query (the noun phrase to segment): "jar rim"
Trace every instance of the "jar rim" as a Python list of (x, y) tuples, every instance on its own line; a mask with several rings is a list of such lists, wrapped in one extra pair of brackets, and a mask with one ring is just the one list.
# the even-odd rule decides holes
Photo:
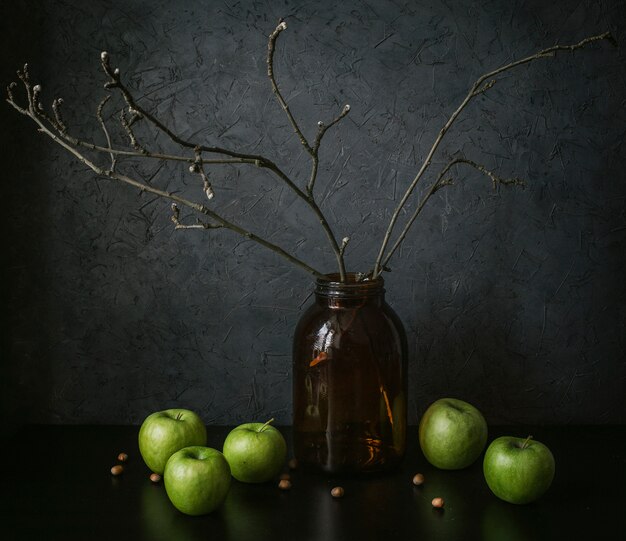
[(330, 273), (316, 279), (316, 294), (324, 296), (341, 297), (363, 297), (384, 294), (384, 279), (379, 276), (373, 280), (359, 280), (361, 273), (349, 272), (346, 275), (346, 281), (341, 282), (339, 273)]
[(342, 282), (339, 273), (329, 273), (317, 278), (317, 283), (321, 285), (330, 285), (344, 287), (372, 287), (385, 285), (383, 277), (379, 275), (376, 279), (372, 280), (370, 279), (360, 280), (364, 273), (352, 272), (346, 272), (346, 281)]

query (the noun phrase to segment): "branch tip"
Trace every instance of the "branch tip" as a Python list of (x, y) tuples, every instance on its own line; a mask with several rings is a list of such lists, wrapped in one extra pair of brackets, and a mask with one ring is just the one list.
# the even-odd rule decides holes
[(615, 47), (618, 47), (618, 43), (616, 39), (612, 34), (611, 32), (606, 32), (603, 36), (609, 43)]
[(17, 87), (17, 83), (13, 82), (11, 82), (6, 88), (7, 94), (7, 98), (10, 103), (14, 103), (14, 100), (13, 89)]

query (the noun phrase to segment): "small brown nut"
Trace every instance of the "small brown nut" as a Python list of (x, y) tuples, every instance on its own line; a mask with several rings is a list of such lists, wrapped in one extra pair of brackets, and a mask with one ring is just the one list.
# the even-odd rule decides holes
[(110, 471), (112, 475), (117, 476), (123, 473), (124, 468), (123, 467), (123, 466), (118, 464), (118, 465), (113, 466)]
[(298, 465), (298, 460), (295, 458), (293, 458), (289, 460), (288, 465), (289, 469), (293, 470), (297, 469)]
[(281, 479), (278, 484), (278, 488), (282, 490), (289, 490), (291, 487), (291, 483), (290, 481), (286, 479)]
[(419, 473), (415, 474), (412, 480), (412, 481), (415, 486), (419, 486), (423, 484), (425, 479), (423, 474)]
[(117, 458), (119, 462), (126, 462), (128, 459), (128, 454), (123, 452), (122, 452), (120, 453), (119, 454)]
[(340, 498), (344, 496), (344, 491), (343, 487), (337, 486), (339, 487), (334, 487), (331, 491), (331, 495), (335, 498)]
[(279, 477), (280, 480), (290, 480), (291, 478), (290, 474), (288, 473), (281, 473)]
[(437, 497), (433, 499), (431, 503), (434, 508), (443, 508), (445, 503), (443, 498), (439, 497)]
[(151, 482), (156, 483), (160, 482), (161, 480), (161, 475), (160, 475), (156, 473), (152, 473), (149, 477)]

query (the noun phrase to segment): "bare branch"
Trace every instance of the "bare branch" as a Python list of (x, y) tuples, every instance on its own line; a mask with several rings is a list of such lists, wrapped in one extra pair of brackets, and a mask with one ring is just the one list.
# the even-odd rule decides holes
[(203, 222), (201, 220), (197, 219), (195, 224), (183, 224), (180, 220), (180, 210), (176, 203), (172, 203), (171, 207), (173, 214), (171, 217), (172, 222), (175, 224), (175, 229), (217, 229), (225, 227), (221, 224), (215, 224)]
[(596, 41), (607, 40), (614, 44), (614, 39), (608, 31), (606, 33), (590, 37), (572, 45), (556, 45), (524, 58), (502, 66), (479, 77), (470, 89), (468, 93), (461, 103), (451, 115), (437, 136), (421, 167), (393, 212), (391, 219), (384, 236), (374, 267), (372, 275), (374, 279), (382, 272), (381, 268), (385, 252), (393, 230), (402, 210), (424, 173), (431, 164), (432, 157), (439, 146), (443, 138), (459, 115), (474, 97), (484, 93), (492, 87), (494, 82), (490, 82), (482, 86), (485, 81), (491, 79), (505, 71), (541, 58), (552, 58), (559, 51), (574, 51)]
[[(231, 152), (222, 152), (227, 155), (233, 156), (233, 160), (202, 160), (202, 164), (229, 163), (248, 163), (271, 170), (300, 198), (311, 208), (321, 224), (326, 234), (339, 265), (340, 274), (345, 275), (345, 269), (337, 241), (324, 215), (316, 202), (299, 188), (295, 184), (280, 168), (270, 160), (262, 156), (243, 154)], [(186, 161), (193, 165), (198, 160), (182, 157), (159, 154), (152, 154), (146, 151), (142, 152), (131, 152), (106, 148), (82, 141), (65, 134), (57, 134), (56, 137), (70, 146), (77, 146), (97, 151), (136, 157), (148, 157), (168, 160)], [(104, 52), (101, 57), (107, 72), (111, 78), (110, 87), (115, 87), (126, 92), (127, 102), (132, 104), (130, 109), (137, 112), (160, 128), (160, 122), (137, 106), (131, 95), (122, 84), (120, 79), (119, 70), (114, 70), (110, 67), (108, 53)], [(10, 102), (17, 110), (37, 121), (42, 117), (53, 124), (49, 118), (45, 117), (43, 111), (37, 111), (32, 108), (32, 100), (27, 72), (19, 72), (18, 75), (23, 81), (29, 96), (29, 110), (25, 110), (19, 107), (14, 101)], [(198, 145), (194, 145), (186, 142), (180, 146), (192, 147), (194, 151), (207, 152), (215, 152), (215, 148)], [(171, 132), (165, 127), (166, 132)]]
[[(108, 78), (105, 88), (119, 90), (126, 106), (120, 112), (120, 121), (129, 138), (133, 150), (115, 149), (102, 114), (109, 96), (105, 97), (98, 107), (96, 114), (106, 138), (106, 147), (80, 140), (70, 135), (62, 115), (60, 98), (52, 101), (52, 114), (47, 113), (41, 99), (42, 87), (31, 83), (27, 65), (17, 73), (26, 91), (28, 108), (20, 107), (14, 99), (15, 82), (7, 87), (7, 100), (16, 110), (32, 119), (38, 126), (38, 131), (48, 136), (99, 175), (128, 184), (138, 189), (172, 201), (172, 219), (177, 229), (207, 229), (226, 228), (273, 251), (319, 278), (321, 273), (276, 245), (229, 221), (213, 210), (199, 203), (182, 198), (175, 193), (154, 188), (146, 181), (136, 180), (115, 170), (118, 156), (187, 162), (191, 174), (197, 174), (202, 180), (204, 193), (209, 200), (214, 194), (205, 166), (215, 164), (250, 164), (268, 170), (291, 189), (316, 215), (329, 241), (339, 267), (340, 279), (345, 282), (345, 269), (344, 256), (350, 237), (345, 237), (339, 243), (314, 197), (314, 190), (319, 168), (319, 150), (326, 131), (345, 117), (350, 110), (349, 104), (328, 124), (319, 121), (316, 135), (311, 144), (304, 136), (281, 93), (275, 78), (273, 61), (278, 37), (287, 27), (282, 19), (269, 37), (267, 59), (267, 71), (273, 91), (300, 141), (313, 161), (307, 184), (301, 188), (271, 160), (264, 156), (239, 152), (218, 147), (196, 144), (178, 135), (152, 114), (141, 107), (122, 80), (119, 69), (112, 67), (108, 52), (101, 52), (102, 67)], [(491, 179), (494, 187), (500, 184), (522, 184), (521, 180), (502, 178), (476, 162), (460, 158), (450, 161), (427, 191), (391, 249), (386, 251), (397, 222), (417, 184), (430, 166), (433, 157), (444, 137), (460, 114), (472, 99), (489, 91), (496, 82), (496, 77), (505, 71), (541, 58), (551, 58), (561, 51), (574, 51), (596, 41), (605, 39), (614, 44), (616, 40), (608, 33), (588, 38), (572, 45), (556, 45), (517, 61), (507, 64), (479, 77), (469, 90), (466, 96), (441, 129), (419, 170), (395, 210), (386, 231), (373, 270), (364, 279), (377, 278), (380, 273), (388, 270), (387, 263), (405, 238), (410, 228), (430, 197), (439, 190), (452, 184), (452, 179), (446, 176), (452, 166), (464, 164), (473, 167)], [(193, 151), (193, 156), (151, 152), (139, 143), (132, 128), (139, 119), (144, 119), (176, 144)], [(181, 222), (178, 205), (185, 206), (210, 219), (188, 224)], [(111, 161), (110, 169), (101, 168), (86, 155), (85, 150), (108, 154)], [(203, 153), (220, 154), (220, 159), (203, 159)]]
[(224, 228), (228, 229), (247, 239), (255, 242), (271, 250), (316, 277), (322, 277), (323, 274), (278, 246), (234, 223), (227, 220), (211, 209), (170, 192), (164, 191), (120, 173), (116, 171), (103, 169), (90, 160), (61, 136), (53, 132), (42, 120), (41, 116), (35, 112), (21, 108), (14, 102), (10, 102), (13, 107), (21, 113), (31, 118), (38, 126), (40, 132), (46, 135), (77, 158), (81, 162), (97, 174), (106, 178), (114, 179), (139, 189), (143, 192), (147, 192), (187, 207), (212, 219)]
[[(110, 79), (104, 86), (109, 89), (118, 88), (129, 108), (136, 111), (169, 137), (173, 141), (181, 146), (202, 152), (215, 153), (245, 160), (245, 163), (254, 163), (258, 166), (270, 170), (280, 179), (300, 198), (310, 207), (320, 222), (337, 260), (341, 277), (345, 275), (345, 267), (339, 252), (339, 247), (335, 236), (323, 213), (315, 201), (295, 184), (274, 162), (264, 156), (237, 152), (222, 148), (201, 145), (185, 140), (176, 134), (155, 117), (138, 104), (126, 86), (122, 82), (119, 69), (113, 69), (110, 63), (110, 55), (105, 51), (100, 54), (103, 69)], [(287, 27), (285, 23), (282, 28), (279, 23), (280, 31)]]
[(278, 25), (270, 35), (268, 43), (267, 66), (267, 73), (271, 83), (272, 89), (289, 120), (302, 145), (309, 154), (313, 156), (313, 149), (303, 134), (299, 127), (279, 89), (274, 76), (273, 60), (275, 51), (275, 45), (278, 37), (282, 31), (286, 30), (287, 26), (286, 22), (281, 19)]
[(25, 88), (27, 94), (27, 98), (28, 106), (29, 110), (34, 113), (32, 94), (32, 86), (30, 83), (30, 79), (29, 75), (28, 64), (24, 64), (23, 70), (17, 70), (17, 76), (22, 82)]
[(321, 140), (328, 129), (332, 127), (345, 117), (351, 110), (351, 106), (347, 103), (343, 108), (340, 114), (328, 124), (324, 124), (322, 121), (318, 122), (318, 132), (313, 146), (313, 150), (317, 150), (320, 146)]
[(418, 205), (396, 241), (385, 257), (382, 263), (383, 271), (387, 266), (389, 261), (404, 240), (413, 223), (424, 207), (431, 196), (444, 187), (453, 185), (451, 178), (444, 178), (448, 172), (453, 166), (461, 164), (468, 165), (476, 169), (491, 179), (494, 189), (496, 189), (498, 184), (507, 185), (514, 185), (525, 186), (524, 181), (518, 178), (504, 178), (497, 175), (483, 166), (471, 160), (463, 158), (457, 158), (448, 163), (439, 174), (436, 180), (431, 186)]
[(319, 150), (321, 143), (321, 141), (327, 130), (336, 124), (348, 114), (350, 110), (350, 105), (346, 104), (339, 115), (328, 124), (324, 124), (322, 121), (318, 122), (318, 131), (312, 148), (313, 152), (312, 155), (312, 168), (309, 181), (307, 185), (307, 193), (312, 197), (315, 181), (316, 181), (319, 164)]
[(472, 97), (475, 97), (486, 92), (487, 91), (495, 85), (496, 81), (497, 80), (493, 79), (487, 83), (481, 88), (476, 90), (472, 93)]
[[(107, 94), (100, 102), (97, 108), (96, 115), (105, 136), (109, 150), (111, 150), (112, 144), (109, 132), (107, 128), (102, 114), (105, 105), (111, 97), (111, 94)], [(114, 152), (110, 151), (109, 153), (111, 158), (111, 170), (115, 170), (116, 164), (116, 156)], [(140, 154), (145, 155), (145, 152)]]
[(64, 103), (62, 98), (53, 99), (52, 106), (56, 127), (62, 133), (67, 133), (67, 128), (62, 115), (61, 110), (61, 105)]
[(134, 122), (134, 119), (137, 117), (133, 114), (134, 110), (132, 110), (130, 119), (126, 116), (126, 112), (123, 108), (120, 112), (120, 123), (127, 133), (129, 137), (131, 146), (136, 150), (142, 154), (147, 154), (147, 151), (139, 143), (131, 127)]
[(214, 192), (212, 186), (204, 169), (202, 163), (202, 159), (201, 152), (196, 148), (195, 157), (195, 162), (189, 167), (189, 171), (199, 175), (203, 181), (203, 191), (208, 199), (211, 200), (214, 196)]
[(524, 180), (517, 177), (509, 178), (500, 177), (480, 164), (468, 159), (462, 158), (457, 158), (451, 162), (451, 165), (464, 164), (471, 166), (491, 179), (494, 190), (496, 189), (498, 185), (515, 185), (524, 187), (526, 183)]
[(14, 104), (14, 100), (13, 89), (17, 87), (17, 83), (13, 82), (12, 82), (6, 87), (7, 93), (7, 100), (9, 103), (13, 102)]
[(312, 167), (307, 189), (306, 195), (297, 188), (306, 198), (307, 203), (318, 217), (327, 235), (339, 267), (340, 281), (345, 281), (346, 274), (343, 254), (334, 235), (313, 195), (313, 189), (319, 166), (319, 159), (318, 155), (320, 142), (326, 130), (344, 117), (350, 111), (350, 106), (346, 105), (339, 116), (330, 123), (326, 128), (322, 122), (318, 124), (318, 134), (312, 147), (303, 134), (298, 125), (279, 89), (274, 74), (274, 68), (273, 64), (276, 42), (280, 33), (287, 28), (286, 22), (281, 19), (278, 25), (270, 35), (268, 41), (267, 72), (273, 91), (286, 114), (292, 126), (302, 145), (312, 158)]

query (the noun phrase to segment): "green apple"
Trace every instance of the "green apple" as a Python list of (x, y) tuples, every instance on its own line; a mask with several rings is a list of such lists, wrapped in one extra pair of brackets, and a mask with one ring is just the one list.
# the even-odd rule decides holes
[(501, 499), (514, 504), (524, 504), (534, 501), (544, 494), (551, 485), (555, 472), (555, 460), (549, 448), (542, 443), (532, 440), (530, 435), (527, 439), (512, 437), (499, 437), (490, 444), (485, 454), (483, 465), (483, 470), (486, 482), (493, 493)]
[(211, 512), (221, 505), (227, 496), (231, 482), (231, 473), (229, 465), (223, 454), (217, 450), (202, 446), (190, 446), (175, 452), (166, 463), (163, 479), (167, 495), (174, 506), (180, 511), (189, 515), (203, 515)]
[(162, 474), (168, 460), (176, 451), (189, 446), (204, 446), (207, 442), (207, 437), (205, 425), (197, 414), (187, 409), (170, 409), (153, 413), (145, 419), (140, 429), (138, 439), (140, 452), (147, 466), (155, 473)]
[(230, 465), (233, 477), (239, 481), (249, 483), (260, 483), (268, 481), (279, 473), (285, 462), (287, 450), (287, 446), (284, 438), (280, 432), (270, 424), (273, 419), (265, 423), (249, 423), (238, 426), (229, 433), (224, 443), (223, 452)]
[(424, 455), (431, 464), (441, 469), (450, 470), (462, 469), (473, 463), (479, 456), (486, 445), (488, 432), (486, 421), (480, 411), (470, 404), (461, 400), (450, 398), (442, 398), (431, 404), (424, 414), (419, 425), (419, 442)]

